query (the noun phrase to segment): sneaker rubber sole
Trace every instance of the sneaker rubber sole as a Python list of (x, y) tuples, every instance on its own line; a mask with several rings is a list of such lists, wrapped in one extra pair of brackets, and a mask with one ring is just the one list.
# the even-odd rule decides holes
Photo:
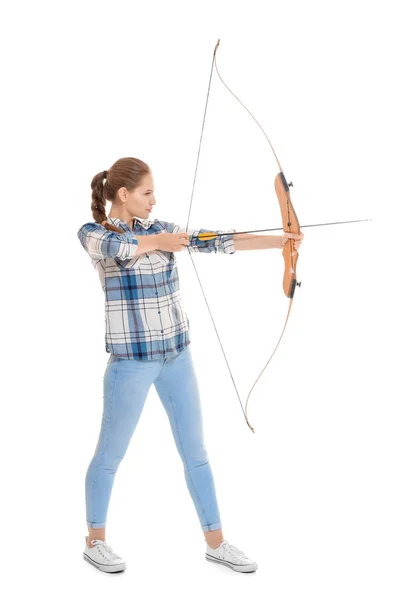
[(231, 563), (230, 562), (223, 559), (219, 559), (210, 555), (209, 556), (206, 552), (206, 559), (212, 562), (219, 563), (232, 569), (239, 572), (247, 572), (245, 573), (253, 572), (257, 569), (257, 565), (256, 564), (252, 565), (239, 565)]
[(98, 569), (104, 572), (111, 573), (120, 572), (125, 570), (126, 568), (126, 564), (125, 562), (120, 564), (114, 565), (106, 565), (99, 563), (95, 561), (89, 556), (84, 552), (83, 553), (83, 558), (93, 566)]

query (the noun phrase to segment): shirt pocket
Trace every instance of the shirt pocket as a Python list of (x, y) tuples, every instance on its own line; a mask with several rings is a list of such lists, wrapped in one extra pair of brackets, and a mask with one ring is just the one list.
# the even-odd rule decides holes
[(116, 264), (122, 268), (129, 269), (135, 266), (140, 262), (146, 258), (146, 254), (141, 254), (128, 259), (122, 260), (116, 257), (114, 259), (116, 263)]
[(158, 267), (164, 268), (168, 266), (173, 266), (175, 262), (175, 256), (174, 252), (165, 251), (159, 250), (154, 250), (149, 256), (150, 261), (154, 267)]

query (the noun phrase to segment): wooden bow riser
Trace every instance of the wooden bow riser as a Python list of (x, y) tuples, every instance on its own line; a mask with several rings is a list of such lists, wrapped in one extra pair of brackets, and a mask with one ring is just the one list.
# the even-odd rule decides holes
[[(274, 184), (280, 207), (282, 218), (284, 232), (289, 233), (300, 234), (300, 227), (299, 222), (291, 202), (289, 187), (283, 172), (282, 171), (277, 174)], [(296, 266), (298, 258), (298, 252), (294, 249), (294, 239), (288, 239), (284, 247), (282, 252), (285, 264), (285, 268), (283, 282), (283, 288), (285, 295), (289, 298), (293, 298), (297, 282), (296, 273)]]

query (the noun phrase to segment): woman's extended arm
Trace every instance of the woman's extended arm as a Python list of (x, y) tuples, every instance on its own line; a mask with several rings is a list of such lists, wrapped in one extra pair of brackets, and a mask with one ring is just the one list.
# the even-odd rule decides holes
[(251, 234), (234, 234), (234, 247), (236, 251), (241, 250), (253, 250), (272, 249), (276, 248), (281, 249), (283, 248), (282, 241), (282, 236), (278, 235), (265, 235), (267, 236)]
[(296, 251), (300, 246), (304, 237), (303, 232), (296, 234), (286, 232), (281, 236), (279, 235), (267, 236), (248, 234), (234, 234), (234, 249), (239, 250), (274, 249), (272, 248), (282, 249), (289, 238), (294, 240), (293, 245)]

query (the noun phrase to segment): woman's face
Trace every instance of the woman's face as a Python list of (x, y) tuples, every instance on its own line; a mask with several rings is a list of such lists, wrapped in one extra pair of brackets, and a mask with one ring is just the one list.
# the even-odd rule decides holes
[(128, 210), (132, 216), (136, 216), (142, 219), (150, 218), (152, 208), (156, 202), (154, 194), (154, 184), (152, 174), (148, 172), (142, 179), (141, 184), (134, 189), (129, 195), (127, 204)]
[(108, 216), (119, 217), (132, 226), (134, 216), (142, 219), (146, 219), (150, 217), (152, 208), (156, 203), (154, 195), (154, 185), (152, 175), (153, 174), (149, 173), (144, 175), (139, 186), (130, 192), (124, 187), (119, 189), (119, 199), (113, 204)]

